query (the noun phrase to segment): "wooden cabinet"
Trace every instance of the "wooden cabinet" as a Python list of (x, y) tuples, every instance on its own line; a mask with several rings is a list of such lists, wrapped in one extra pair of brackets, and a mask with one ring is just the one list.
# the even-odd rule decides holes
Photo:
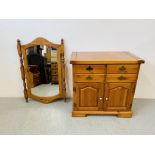
[(74, 105), (75, 110), (88, 110), (92, 111), (93, 110), (102, 110), (102, 105), (103, 89), (103, 85), (99, 83), (76, 83), (74, 87), (75, 96), (75, 100)]
[(142, 64), (145, 61), (128, 52), (74, 52), (72, 56), (70, 63), (73, 64), (73, 109), (72, 116), (85, 116), (89, 114), (114, 114), (120, 117), (131, 117), (132, 113), (131, 109), (139, 70), (141, 62)]
[(105, 100), (106, 110), (121, 110), (125, 111), (126, 110), (130, 110), (131, 104), (132, 106), (132, 101), (134, 93), (135, 85), (134, 83), (107, 83), (105, 87)]
[(58, 84), (58, 65), (56, 61), (54, 62), (55, 61), (51, 62), (51, 83), (54, 84)]
[(29, 65), (28, 67), (29, 73), (30, 87), (32, 88), (40, 84), (41, 83), (40, 74), (38, 67), (38, 65)]

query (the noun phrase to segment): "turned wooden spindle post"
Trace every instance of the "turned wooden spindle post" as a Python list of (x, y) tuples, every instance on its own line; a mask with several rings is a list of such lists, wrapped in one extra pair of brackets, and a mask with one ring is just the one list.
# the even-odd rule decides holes
[(25, 74), (23, 62), (23, 58), (21, 57), (23, 57), (22, 53), (21, 48), (20, 40), (17, 40), (17, 47), (20, 60), (20, 67), (21, 73), (21, 77), (23, 81), (24, 91), (24, 96), (27, 103), (28, 101), (28, 96), (26, 84), (25, 79)]
[(63, 88), (61, 89), (63, 89), (64, 101), (65, 103), (66, 101), (66, 90), (65, 77), (65, 64), (64, 51), (64, 41), (65, 40), (61, 39), (61, 56), (60, 54), (61, 58), (61, 62), (63, 71), (62, 72), (62, 77), (63, 75), (62, 81), (63, 85), (62, 83)]

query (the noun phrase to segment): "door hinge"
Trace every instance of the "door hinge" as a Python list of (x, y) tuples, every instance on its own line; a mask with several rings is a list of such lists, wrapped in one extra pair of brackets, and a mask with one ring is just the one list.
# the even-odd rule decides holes
[(73, 87), (73, 91), (76, 92), (76, 87)]

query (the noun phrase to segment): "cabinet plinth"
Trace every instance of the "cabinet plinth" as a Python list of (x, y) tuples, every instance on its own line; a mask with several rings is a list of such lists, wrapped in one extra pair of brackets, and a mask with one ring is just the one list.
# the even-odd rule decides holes
[(145, 61), (138, 57), (128, 52), (73, 52), (70, 63), (73, 65), (73, 106), (72, 117), (84, 117), (91, 114), (102, 115), (116, 115), (119, 117), (129, 118), (132, 117), (132, 111), (131, 111), (136, 85), (141, 62), (142, 64)]

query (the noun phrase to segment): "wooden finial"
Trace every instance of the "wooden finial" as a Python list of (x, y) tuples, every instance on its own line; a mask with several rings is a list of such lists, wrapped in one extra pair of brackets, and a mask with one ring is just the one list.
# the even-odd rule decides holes
[(20, 44), (20, 40), (18, 39), (17, 39), (17, 44), (21, 45)]
[(61, 40), (61, 44), (64, 44), (64, 40), (62, 38)]

